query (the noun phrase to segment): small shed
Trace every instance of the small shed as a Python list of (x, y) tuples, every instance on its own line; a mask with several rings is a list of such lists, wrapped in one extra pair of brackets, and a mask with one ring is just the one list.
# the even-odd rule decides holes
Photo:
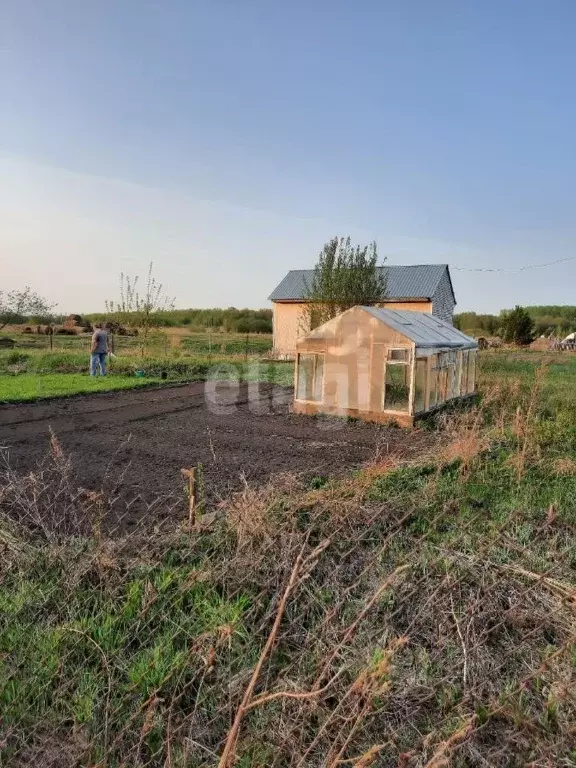
[(412, 426), (416, 417), (440, 407), (446, 402), (470, 396), (475, 390), (476, 361), (478, 345), (476, 340), (462, 333), (447, 322), (427, 313), (357, 306), (320, 326), (298, 341), (293, 412), (312, 415), (321, 413), (357, 417), (369, 421), (384, 422), (395, 421), (403, 426)]

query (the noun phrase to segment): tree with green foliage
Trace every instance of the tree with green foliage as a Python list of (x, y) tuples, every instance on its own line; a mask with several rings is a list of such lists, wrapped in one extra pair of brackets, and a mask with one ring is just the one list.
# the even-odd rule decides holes
[(505, 342), (526, 346), (534, 340), (534, 332), (535, 322), (528, 312), (522, 307), (517, 305), (514, 309), (503, 318), (502, 325), (502, 337)]
[(16, 290), (6, 293), (0, 291), (0, 331), (8, 324), (15, 324), (24, 322), (28, 317), (33, 316), (44, 318), (50, 314), (55, 305), (49, 304), (43, 297), (31, 290), (30, 286), (26, 286), (23, 290)]
[(306, 286), (305, 298), (307, 309), (305, 320), (308, 328), (314, 328), (352, 307), (359, 305), (372, 305), (385, 300), (387, 284), (385, 273), (379, 268), (376, 242), (363, 246), (352, 246), (351, 238), (335, 237), (325, 244), (315, 267), (310, 284)]

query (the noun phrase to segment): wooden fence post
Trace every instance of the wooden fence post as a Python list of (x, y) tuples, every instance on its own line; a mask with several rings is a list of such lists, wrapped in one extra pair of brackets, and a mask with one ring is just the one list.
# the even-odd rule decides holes
[(196, 466), (190, 469), (182, 469), (181, 472), (183, 476), (187, 478), (188, 482), (189, 500), (189, 516), (188, 520), (189, 528), (192, 529), (196, 522), (196, 513), (198, 489)]

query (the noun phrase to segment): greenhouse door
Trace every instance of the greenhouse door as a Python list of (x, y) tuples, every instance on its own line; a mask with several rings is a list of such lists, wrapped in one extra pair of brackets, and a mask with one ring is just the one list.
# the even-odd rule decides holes
[(388, 349), (385, 367), (383, 402), (383, 410), (388, 411), (406, 413), (410, 412), (410, 387), (411, 377), (410, 350), (406, 348)]

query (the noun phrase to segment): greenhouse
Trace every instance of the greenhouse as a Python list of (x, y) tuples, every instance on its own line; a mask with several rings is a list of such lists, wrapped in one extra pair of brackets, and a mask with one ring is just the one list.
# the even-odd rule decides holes
[(475, 390), (476, 361), (478, 345), (476, 340), (460, 332), (449, 323), (429, 313), (357, 306), (325, 323), (298, 340), (293, 412), (311, 415), (319, 413), (352, 417), (384, 423), (394, 421), (403, 426), (412, 426), (416, 418), (441, 407), (446, 403), (471, 396)]

